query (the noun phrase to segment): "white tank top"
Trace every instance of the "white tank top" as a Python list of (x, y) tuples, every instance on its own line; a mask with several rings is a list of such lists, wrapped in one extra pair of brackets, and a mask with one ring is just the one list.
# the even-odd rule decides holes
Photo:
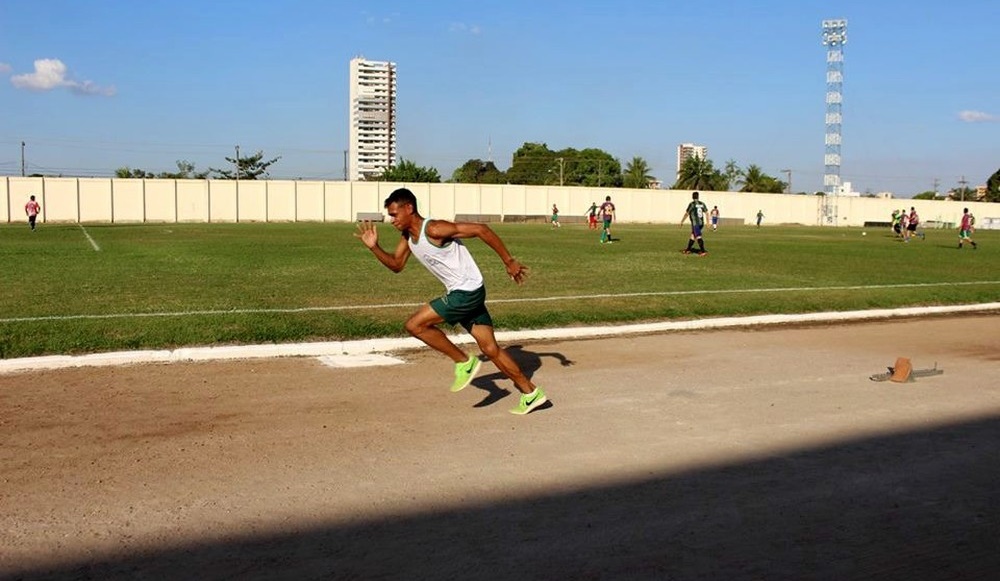
[(408, 238), (408, 245), (413, 255), (435, 276), (441, 281), (449, 292), (456, 290), (473, 291), (483, 286), (483, 277), (470, 252), (459, 239), (453, 239), (447, 242), (442, 246), (437, 246), (428, 240), (425, 230), (432, 218), (425, 218), (422, 225), (418, 241), (414, 242), (412, 237)]

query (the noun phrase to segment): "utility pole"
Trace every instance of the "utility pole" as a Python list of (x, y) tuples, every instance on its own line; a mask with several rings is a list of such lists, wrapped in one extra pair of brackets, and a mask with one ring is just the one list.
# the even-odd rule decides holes
[(965, 202), (964, 201), (964, 197), (966, 188), (967, 181), (965, 179), (964, 174), (961, 178), (958, 183), (959, 183), (961, 187), (960, 192), (961, 201)]
[(21, 140), (21, 176), (25, 178), (25, 142)]
[(238, 182), (240, 175), (240, 146), (236, 144), (235, 148), (236, 156), (236, 170), (235, 177)]
[(344, 149), (343, 152), (343, 171), (344, 181), (349, 181), (348, 166), (348, 156), (349, 150)]
[(779, 170), (787, 174), (788, 181), (787, 192), (789, 194), (793, 193), (792, 184), (792, 174), (791, 176), (792, 170), (790, 169), (783, 169)]
[(559, 185), (562, 186), (564, 185), (564, 158), (560, 157), (561, 158), (557, 158), (560, 167), (559, 178)]
[(937, 198), (938, 194), (939, 186), (939, 180), (938, 178), (934, 178), (933, 183), (933, 190), (935, 198)]

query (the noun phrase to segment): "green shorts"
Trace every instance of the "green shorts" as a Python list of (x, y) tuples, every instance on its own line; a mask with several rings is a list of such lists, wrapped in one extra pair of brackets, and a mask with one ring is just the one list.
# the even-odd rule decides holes
[(972, 231), (970, 230), (960, 230), (959, 234), (959, 238), (962, 239), (971, 239)]
[(450, 325), (460, 324), (470, 333), (474, 324), (493, 326), (493, 322), (485, 304), (486, 293), (485, 285), (473, 291), (456, 290), (449, 292), (444, 296), (434, 299), (429, 303), (432, 309)]

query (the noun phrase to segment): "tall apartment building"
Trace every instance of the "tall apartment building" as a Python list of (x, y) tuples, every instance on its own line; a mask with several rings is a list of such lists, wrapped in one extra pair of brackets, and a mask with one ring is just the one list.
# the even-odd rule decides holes
[(354, 181), (375, 177), (394, 164), (396, 159), (396, 64), (391, 62), (366, 60), (362, 56), (350, 60), (350, 108), (348, 166), (348, 179)]
[(683, 143), (677, 146), (677, 175), (679, 175), (683, 162), (692, 157), (697, 156), (703, 159), (707, 159), (708, 147), (697, 145), (690, 143)]

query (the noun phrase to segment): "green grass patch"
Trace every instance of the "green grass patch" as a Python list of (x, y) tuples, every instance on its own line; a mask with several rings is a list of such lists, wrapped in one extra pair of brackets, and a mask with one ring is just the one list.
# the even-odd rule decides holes
[[(337, 340), (406, 335), (401, 324), (417, 306), (442, 293), (444, 288), (413, 258), (401, 274), (388, 272), (353, 235), (354, 224), (275, 224), (43, 225), (33, 234), (22, 224), (0, 226), (0, 268), (4, 274), (0, 306), (0, 358), (198, 345)], [(929, 230), (926, 239), (902, 243), (885, 230), (862, 232), (860, 228), (778, 227), (734, 227), (706, 233), (707, 257), (680, 254), (689, 230), (678, 225), (626, 225), (614, 227), (615, 244), (601, 246), (598, 233), (578, 224), (555, 229), (547, 225), (494, 225), (513, 254), (532, 269), (528, 282), (521, 288), (509, 281), (496, 254), (478, 240), (467, 242), (486, 277), (492, 313), (499, 330), (775, 313), (793, 313), (993, 302), (1000, 296), (1000, 232), (977, 231), (980, 250), (958, 249), (956, 230)], [(379, 226), (383, 248), (392, 249), (400, 236), (390, 225)], [(83, 229), (101, 249), (95, 252)]]

